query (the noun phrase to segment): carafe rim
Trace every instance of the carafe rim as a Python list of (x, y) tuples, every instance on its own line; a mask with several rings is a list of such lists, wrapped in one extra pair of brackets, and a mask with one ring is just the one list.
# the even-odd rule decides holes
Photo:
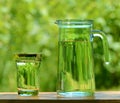
[(83, 24), (87, 25), (85, 24), (89, 25), (93, 24), (93, 20), (87, 20), (73, 19), (65, 19), (61, 20), (63, 19), (59, 19), (57, 20), (56, 20), (55, 24), (62, 25), (73, 25), (71, 24), (76, 25), (85, 25)]

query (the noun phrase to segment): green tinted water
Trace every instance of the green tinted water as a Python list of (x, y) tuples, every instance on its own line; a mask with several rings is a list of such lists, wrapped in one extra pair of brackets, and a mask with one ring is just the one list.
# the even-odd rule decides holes
[[(88, 96), (93, 95), (94, 89), (95, 89), (94, 85), (94, 81), (93, 64), (92, 49), (89, 32), (87, 32), (91, 30), (88, 28), (77, 28), (79, 29), (73, 28), (66, 28), (61, 30), (61, 32), (64, 32), (61, 35), (60, 39), (63, 39), (59, 41), (59, 54), (58, 59), (59, 57), (58, 75), (58, 95), (67, 96), (69, 97), (70, 95), (73, 96)], [(63, 34), (64, 36), (63, 38), (62, 36)]]
[(21, 61), (23, 60), (19, 61), (17, 61), (17, 80), (18, 90), (18, 94), (25, 96), (27, 96), (38, 95), (39, 89), (38, 83), (39, 79), (38, 81), (39, 77), (38, 79), (39, 67), (39, 61), (29, 60), (23, 61), (25, 60)]

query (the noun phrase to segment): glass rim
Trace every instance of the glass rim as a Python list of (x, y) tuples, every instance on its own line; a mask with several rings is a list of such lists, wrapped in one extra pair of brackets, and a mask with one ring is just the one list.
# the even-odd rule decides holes
[(42, 56), (42, 53), (16, 53), (15, 55), (19, 57), (33, 57)]
[(74, 24), (81, 25), (82, 23), (82, 25), (86, 24), (89, 25), (93, 24), (93, 20), (87, 20), (73, 19), (65, 19), (63, 20), (56, 20), (55, 24), (62, 25), (67, 25)]
[(14, 57), (16, 61), (23, 61), (36, 60), (41, 61), (42, 59), (42, 53), (16, 53)]

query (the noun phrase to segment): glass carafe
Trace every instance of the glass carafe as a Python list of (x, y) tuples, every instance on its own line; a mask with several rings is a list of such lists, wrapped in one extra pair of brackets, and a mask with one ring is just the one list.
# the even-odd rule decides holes
[(93, 30), (93, 21), (91, 20), (58, 20), (57, 19), (56, 24), (58, 24), (59, 29), (59, 33), (58, 52), (58, 61), (57, 80), (58, 78), (57, 87), (57, 95), (61, 97), (79, 97), (94, 96), (95, 86), (95, 82), (93, 64), (93, 50), (92, 46), (94, 37), (100, 37), (103, 42), (103, 49), (105, 57), (105, 61), (108, 62), (109, 57), (108, 56), (108, 46), (107, 39), (104, 33), (98, 30)]

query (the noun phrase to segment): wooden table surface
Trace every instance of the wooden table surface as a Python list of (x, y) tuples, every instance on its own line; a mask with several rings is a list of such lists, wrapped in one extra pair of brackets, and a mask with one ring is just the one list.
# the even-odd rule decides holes
[(55, 92), (41, 92), (40, 91), (39, 96), (30, 97), (18, 96), (16, 92), (1, 92), (0, 95), (0, 103), (120, 103), (120, 91), (103, 91), (99, 92), (95, 92), (95, 96), (93, 97), (81, 98), (83, 97), (79, 98), (78, 97), (76, 98), (58, 98)]

